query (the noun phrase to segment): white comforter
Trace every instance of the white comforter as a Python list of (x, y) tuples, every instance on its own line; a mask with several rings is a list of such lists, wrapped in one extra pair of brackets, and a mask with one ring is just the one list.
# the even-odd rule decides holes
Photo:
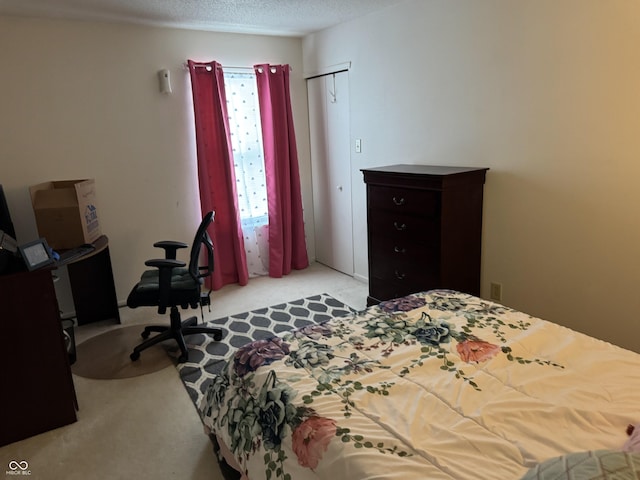
[(572, 452), (621, 448), (625, 441), (627, 424), (640, 422), (640, 355), (479, 298), (450, 291), (432, 291), (384, 303), (353, 316), (343, 317), (241, 348), (210, 387), (201, 406), (205, 423), (231, 451), (239, 467), (251, 480), (266, 479), (518, 479), (539, 462)]

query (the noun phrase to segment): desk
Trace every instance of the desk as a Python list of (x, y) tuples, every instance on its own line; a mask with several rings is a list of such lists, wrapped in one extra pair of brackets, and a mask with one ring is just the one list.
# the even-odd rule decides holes
[(57, 300), (54, 289), (51, 269), (45, 268), (31, 272), (22, 272), (0, 276), (0, 337), (3, 341), (0, 350), (0, 374), (2, 389), (0, 397), (0, 446), (20, 440), (76, 421), (77, 401), (60, 319)]
[(104, 234), (94, 242), (95, 250), (66, 264), (78, 325), (109, 319), (115, 319), (120, 322), (118, 306), (108, 245), (108, 239)]

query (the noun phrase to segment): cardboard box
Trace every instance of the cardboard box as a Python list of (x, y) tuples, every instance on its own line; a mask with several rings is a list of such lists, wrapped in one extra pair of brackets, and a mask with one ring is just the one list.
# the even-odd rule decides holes
[(97, 214), (95, 184), (93, 179), (79, 180), (53, 181), (34, 185), (29, 188), (34, 212), (39, 235), (45, 238), (50, 247), (56, 250), (64, 250), (76, 247), (86, 243), (91, 243), (101, 236), (101, 230)]

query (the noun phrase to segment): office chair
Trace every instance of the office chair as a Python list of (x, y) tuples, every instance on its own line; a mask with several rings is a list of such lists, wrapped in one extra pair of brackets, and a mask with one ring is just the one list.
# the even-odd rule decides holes
[[(142, 306), (156, 306), (159, 314), (165, 314), (170, 307), (170, 326), (147, 326), (140, 336), (146, 340), (134, 348), (130, 356), (132, 361), (138, 360), (142, 351), (160, 342), (170, 339), (176, 340), (181, 351), (181, 355), (178, 360), (181, 363), (188, 361), (188, 351), (183, 336), (200, 333), (211, 334), (216, 342), (222, 338), (222, 330), (197, 325), (197, 315), (182, 321), (179, 309), (196, 308), (209, 304), (209, 293), (200, 292), (204, 278), (213, 273), (213, 246), (207, 230), (213, 219), (213, 212), (209, 212), (204, 217), (196, 233), (191, 250), (188, 269), (184, 261), (176, 260), (177, 250), (189, 246), (181, 242), (163, 241), (154, 243), (155, 247), (164, 249), (166, 258), (147, 260), (144, 264), (156, 269), (145, 271), (129, 295), (127, 301), (127, 306), (131, 308)], [(200, 266), (200, 254), (203, 247), (206, 253), (206, 265)], [(160, 332), (156, 336), (149, 338), (151, 332)]]

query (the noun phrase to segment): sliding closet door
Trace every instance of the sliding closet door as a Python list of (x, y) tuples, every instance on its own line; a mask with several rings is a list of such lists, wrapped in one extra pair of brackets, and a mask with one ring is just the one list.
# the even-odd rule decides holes
[(309, 105), (315, 232), (316, 257), (317, 261), (349, 275), (354, 274), (351, 190), (348, 71), (308, 79), (308, 101)]

